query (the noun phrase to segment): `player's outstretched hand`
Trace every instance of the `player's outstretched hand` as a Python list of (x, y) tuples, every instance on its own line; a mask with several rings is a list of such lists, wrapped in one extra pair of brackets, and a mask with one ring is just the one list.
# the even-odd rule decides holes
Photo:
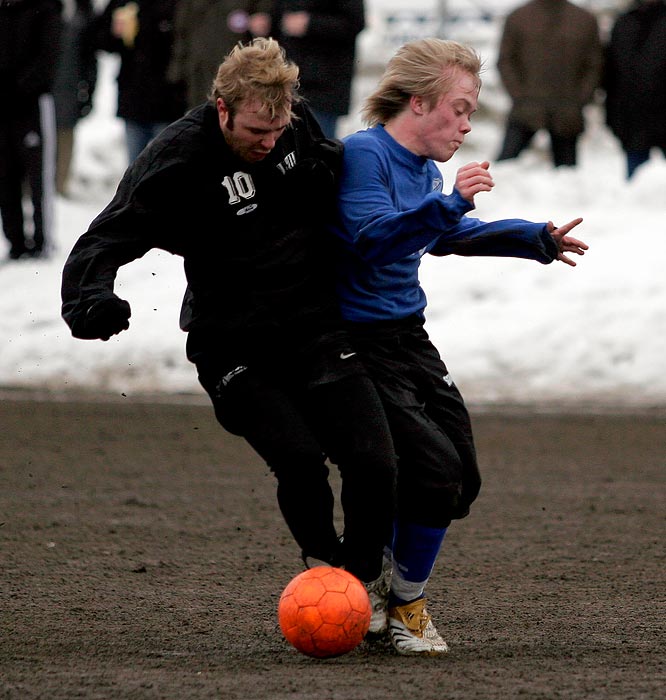
[(490, 163), (487, 160), (481, 163), (472, 162), (463, 166), (457, 171), (456, 178), (455, 187), (463, 198), (474, 205), (474, 196), (480, 192), (487, 191), (491, 191), (494, 186), (494, 182), (489, 172)]
[(129, 319), (131, 315), (131, 310), (128, 302), (115, 296), (96, 301), (88, 308), (84, 316), (79, 319), (72, 327), (72, 334), (76, 337), (82, 339), (100, 339), (106, 341), (113, 335), (129, 328)]
[(547, 225), (549, 232), (557, 244), (560, 251), (558, 255), (557, 260), (565, 263), (571, 266), (576, 266), (576, 263), (564, 254), (571, 253), (584, 256), (584, 252), (589, 249), (588, 245), (582, 241), (567, 235), (572, 229), (581, 223), (583, 219), (579, 217), (560, 227), (556, 227), (551, 220)]

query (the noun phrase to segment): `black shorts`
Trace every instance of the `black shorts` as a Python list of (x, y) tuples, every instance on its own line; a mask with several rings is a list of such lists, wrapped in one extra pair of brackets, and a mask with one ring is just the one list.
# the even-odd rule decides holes
[(437, 350), (431, 342), (420, 318), (412, 317), (401, 321), (366, 324), (350, 324), (351, 342), (357, 350), (377, 389), (385, 409), (399, 460), (398, 473), (398, 508), (401, 515), (413, 522), (433, 527), (446, 527), (452, 519), (464, 517), (478, 494), (481, 482), (473, 439), (470, 417), (462, 398)]

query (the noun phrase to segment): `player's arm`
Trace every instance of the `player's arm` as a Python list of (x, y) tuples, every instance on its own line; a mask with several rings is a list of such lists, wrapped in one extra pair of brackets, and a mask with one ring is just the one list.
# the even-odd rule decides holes
[(382, 266), (389, 265), (430, 245), (446, 230), (457, 225), (465, 213), (474, 207), (455, 190), (450, 196), (434, 189), (423, 197), (413, 199), (404, 209), (399, 207), (393, 199), (408, 201), (407, 185), (394, 181), (390, 163), (385, 160), (383, 154), (372, 147), (346, 141), (345, 146), (343, 173), (338, 198), (338, 210), (339, 224), (333, 224), (332, 231), (341, 238), (345, 246), (351, 249), (365, 261)]
[[(131, 311), (129, 303), (116, 295), (113, 291), (118, 268), (141, 257), (152, 248), (173, 249), (164, 241), (168, 228), (169, 212), (164, 210), (170, 200), (182, 201), (169, 194), (164, 178), (158, 178), (136, 185), (129, 170), (120, 185), (114, 198), (92, 223), (87, 231), (78, 239), (68, 257), (63, 269), (61, 289), (62, 316), (76, 338), (105, 340), (128, 328)], [(160, 190), (162, 204), (158, 204), (155, 198)]]
[(558, 258), (558, 246), (544, 223), (535, 223), (520, 219), (508, 219), (491, 222), (484, 222), (471, 217), (464, 217), (458, 225), (448, 230), (429, 251), (432, 255), (441, 256), (453, 254), (463, 256), (510, 257), (534, 260), (544, 264), (549, 264)]
[[(557, 260), (573, 266), (577, 265), (565, 253), (583, 254), (589, 248), (584, 242), (567, 235), (569, 231), (582, 222), (582, 218), (578, 218), (557, 229), (551, 221), (546, 224), (535, 224), (522, 220), (512, 220), (500, 221), (488, 224), (472, 219), (466, 218), (461, 221), (460, 225), (446, 232), (431, 251), (435, 255), (443, 255), (451, 253), (462, 255), (483, 255), (527, 258), (547, 263)], [(480, 163), (472, 162), (460, 168), (457, 173), (455, 187), (462, 197), (474, 206), (474, 196), (480, 192), (491, 191), (495, 185), (489, 172), (489, 161)]]
[(119, 268), (144, 254), (146, 249), (119, 232), (123, 231), (118, 220), (119, 227), (92, 224), (90, 229), (79, 238), (69, 255), (63, 269), (61, 291), (62, 315), (75, 337), (83, 339), (98, 339), (107, 340), (112, 336), (128, 328), (131, 311), (129, 303), (119, 298), (114, 292), (114, 282)]
[(429, 252), (434, 255), (441, 256), (452, 254), (467, 256), (513, 257), (534, 260), (544, 264), (559, 260), (571, 265), (575, 265), (564, 253), (584, 254), (588, 247), (585, 243), (567, 235), (572, 228), (580, 223), (583, 219), (577, 219), (561, 227), (556, 229), (552, 223), (536, 223), (520, 219), (500, 220), (488, 223), (469, 217), (464, 217), (460, 224), (443, 235), (439, 239)]

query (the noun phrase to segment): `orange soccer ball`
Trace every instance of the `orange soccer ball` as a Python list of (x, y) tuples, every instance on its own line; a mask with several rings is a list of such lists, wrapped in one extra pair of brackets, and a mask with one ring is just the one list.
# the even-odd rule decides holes
[(360, 643), (368, 631), (372, 610), (366, 589), (359, 579), (342, 569), (325, 566), (320, 566), (305, 571), (293, 578), (283, 591), (278, 604), (278, 620), (284, 636), (299, 652), (318, 658), (338, 656), (350, 651)]

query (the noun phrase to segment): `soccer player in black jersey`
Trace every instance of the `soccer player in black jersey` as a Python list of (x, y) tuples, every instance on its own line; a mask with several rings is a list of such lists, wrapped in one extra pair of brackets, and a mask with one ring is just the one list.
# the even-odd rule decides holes
[[(113, 199), (75, 244), (64, 267), (62, 283), (62, 315), (76, 338), (105, 340), (129, 327), (130, 305), (113, 293), (117, 269), (157, 247), (183, 257), (187, 283), (180, 325), (188, 333), (187, 351), (223, 428), (246, 439), (277, 476), (277, 498), (283, 515), (304, 556), (346, 566), (373, 590), (373, 582), (381, 581), (383, 545), (390, 540), (396, 459), (382, 404), (342, 327), (332, 279), (332, 260), (324, 227), (326, 213), (334, 204), (336, 179), (341, 161), (341, 143), (324, 139), (317, 122), (297, 95), (298, 70), (274, 40), (260, 39), (234, 49), (220, 66), (208, 101), (166, 128), (128, 168)], [(328, 482), (327, 458), (338, 466), (342, 477), (341, 500), (344, 512), (344, 540), (341, 545), (333, 521), (334, 497)]]

